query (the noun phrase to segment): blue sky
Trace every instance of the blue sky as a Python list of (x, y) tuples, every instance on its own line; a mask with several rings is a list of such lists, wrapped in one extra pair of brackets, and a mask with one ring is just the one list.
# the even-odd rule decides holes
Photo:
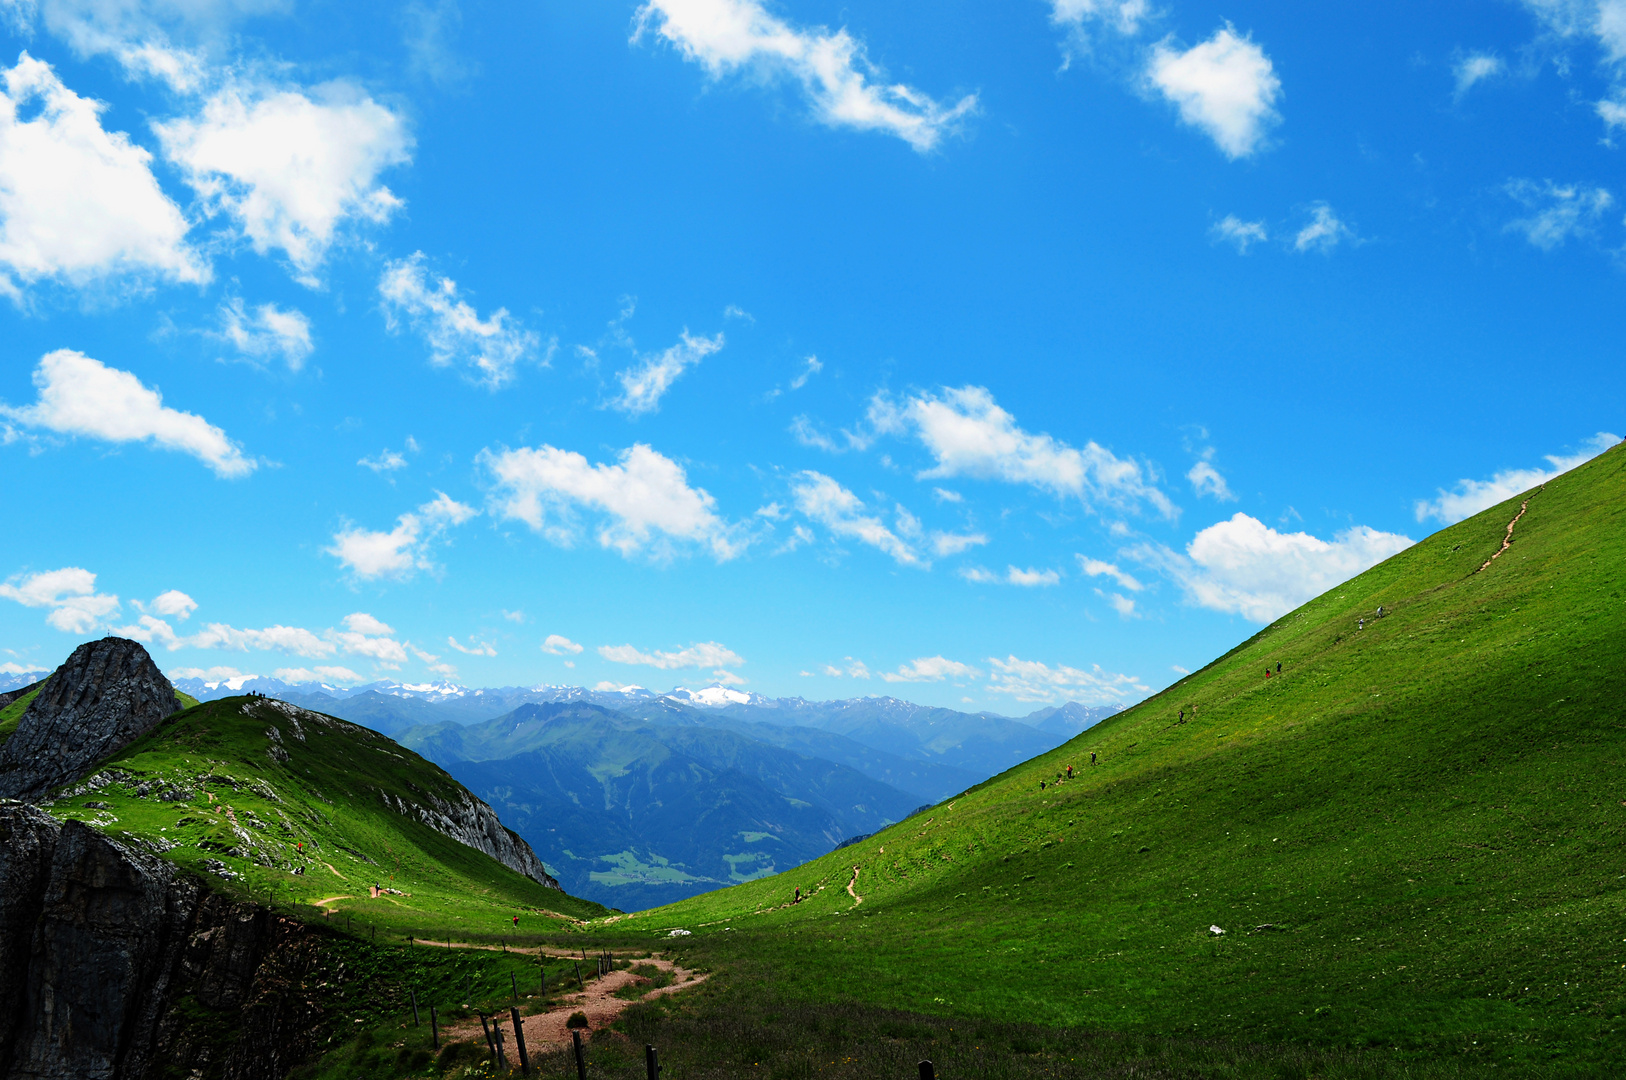
[(1578, 462), (1620, 436), (1626, 232), (1626, 1), (1568, 0), (1327, 5), (1069, 0), (937, 5), (689, 0), (563, 5), (297, 3), (292, 0), (0, 0), (0, 461), (10, 513), (0, 555), (0, 670), (51, 667), (84, 637), (113, 630), (145, 639), (168, 671), (355, 681), (697, 685), (721, 681), (771, 695), (897, 694), (917, 701), (1018, 713), (1060, 701), (1130, 702), (1198, 667), (1285, 610), (1435, 530)]

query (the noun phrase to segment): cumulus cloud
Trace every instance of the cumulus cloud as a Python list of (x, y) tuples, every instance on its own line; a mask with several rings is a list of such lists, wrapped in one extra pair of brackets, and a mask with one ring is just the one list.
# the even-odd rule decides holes
[(555, 634), (549, 634), (541, 646), (542, 651), (555, 655), (573, 655), (580, 654), (583, 650), (583, 646), (561, 635)]
[(1146, 502), (1171, 519), (1179, 512), (1149, 478), (1149, 470), (1132, 459), (1120, 458), (1091, 440), (1079, 449), (1043, 433), (1031, 433), (1021, 428), (1010, 413), (1000, 407), (986, 388), (968, 386), (957, 389), (945, 388), (939, 394), (921, 393), (898, 402), (883, 394), (872, 400), (867, 420), (875, 433), (914, 435), (935, 459), (936, 465), (916, 474), (919, 479), (970, 477), (1032, 486), (1056, 495), (1123, 506)]
[(1144, 590), (1144, 584), (1112, 563), (1078, 554), (1075, 556), (1083, 573), (1092, 578), (1104, 576), (1112, 578), (1121, 588), (1135, 592)]
[(1459, 100), (1475, 85), (1481, 82), (1501, 75), (1506, 72), (1506, 64), (1499, 56), (1490, 53), (1474, 52), (1459, 57), (1453, 67), (1453, 72), (1455, 79), (1455, 97)]
[(1222, 242), (1232, 244), (1240, 254), (1246, 254), (1250, 246), (1256, 243), (1262, 243), (1268, 241), (1268, 231), (1263, 221), (1244, 221), (1233, 214), (1229, 214), (1210, 228), (1210, 237), (1217, 243)]
[(968, 567), (959, 571), (960, 576), (971, 582), (981, 584), (1006, 584), (1025, 587), (1046, 587), (1058, 584), (1062, 578), (1060, 572), (1053, 569), (1022, 569), (1010, 564), (1004, 574), (999, 574), (981, 567)]
[(1262, 146), (1268, 131), (1282, 120), (1275, 106), (1281, 95), (1281, 83), (1262, 48), (1227, 24), (1204, 42), (1182, 52), (1168, 39), (1153, 47), (1146, 75), (1152, 86), (1178, 108), (1182, 120), (1206, 133), (1231, 160), (1252, 156)]
[[(41, 672), (46, 670), (35, 666), (21, 665), (10, 661), (0, 664), (0, 674), (9, 676)], [(810, 674), (805, 672), (802, 674)]]
[(165, 153), (211, 212), (226, 214), (259, 254), (282, 251), (301, 283), (319, 285), (317, 273), (345, 223), (353, 221), (385, 222), (403, 203), (377, 179), (384, 170), (408, 161), (413, 143), (402, 118), (342, 79), (309, 89), (233, 82), (211, 94), (197, 114), (153, 124)]
[(432, 544), (443, 536), (447, 528), (462, 524), (478, 514), (472, 507), (459, 503), (440, 491), (435, 499), (398, 518), (395, 528), (387, 532), (348, 527), (335, 534), (333, 546), (325, 550), (361, 579), (394, 578), (403, 580), (419, 569), (433, 569), (430, 551)]
[(921, 658), (900, 666), (896, 672), (884, 672), (881, 677), (888, 682), (940, 682), (946, 679), (977, 679), (982, 674), (977, 669), (966, 664), (950, 660), (939, 655), (934, 657)]
[(282, 309), (271, 303), (259, 304), (250, 312), (241, 298), (233, 298), (221, 306), (218, 313), (221, 328), (215, 336), (233, 345), (242, 356), (259, 362), (280, 358), (291, 371), (299, 371), (314, 349), (310, 320), (297, 309)]
[(237, 628), (225, 623), (211, 623), (192, 635), (178, 635), (168, 622), (149, 614), (142, 615), (135, 624), (114, 628), (115, 633), (153, 645), (161, 645), (171, 651), (183, 649), (210, 649), (243, 652), (256, 651), (281, 653), (309, 659), (327, 659), (340, 653), (371, 658), (384, 668), (398, 668), (407, 660), (406, 647), (394, 638), (394, 629), (367, 613), (353, 613), (343, 620), (344, 630), (330, 628), (319, 633), (302, 627), (277, 625), (256, 629)]
[(872, 677), (870, 672), (864, 662), (849, 656), (844, 658), (846, 664), (845, 668), (836, 665), (826, 664), (822, 666), (823, 673), (831, 677), (849, 677), (868, 680)]
[(1253, 622), (1266, 623), (1412, 545), (1410, 538), (1361, 526), (1340, 531), (1331, 542), (1304, 532), (1282, 533), (1241, 512), (1198, 533), (1182, 555), (1160, 545), (1143, 545), (1129, 552), (1139, 560), (1162, 571), (1182, 586), (1190, 603), (1217, 611), (1239, 614)]
[(765, 81), (785, 77), (801, 85), (816, 118), (827, 125), (882, 132), (898, 136), (921, 153), (932, 149), (978, 107), (975, 93), (949, 106), (908, 85), (884, 83), (884, 75), (869, 62), (863, 45), (844, 29), (798, 28), (769, 13), (759, 0), (650, 0), (638, 10), (634, 42), (651, 33), (673, 45), (688, 60), (699, 63), (713, 79), (739, 73)]
[(809, 518), (823, 525), (837, 536), (853, 539), (873, 547), (892, 557), (900, 564), (925, 568), (929, 565), (908, 542), (887, 526), (878, 515), (866, 512), (865, 504), (852, 492), (827, 475), (809, 470), (799, 474), (792, 486), (792, 496), (798, 510)]
[(186, 620), (198, 607), (197, 602), (187, 594), (178, 590), (169, 590), (156, 597), (142, 609), (166, 617), (172, 617), (182, 621)]
[(519, 365), (538, 356), (540, 337), (514, 320), (504, 308), (499, 308), (483, 321), (475, 309), (459, 296), (456, 283), (448, 277), (429, 278), (424, 254), (418, 251), (406, 259), (387, 263), (378, 285), (387, 325), (394, 332), (403, 317), (430, 347), (432, 364), (442, 367), (460, 366), (474, 382), (495, 390), (512, 381)]
[(483, 450), (478, 459), (494, 480), (493, 512), (502, 518), (521, 521), (557, 544), (567, 546), (575, 540), (577, 509), (585, 509), (602, 516), (596, 535), (601, 546), (614, 548), (628, 557), (645, 552), (668, 557), (680, 546), (692, 544), (709, 550), (718, 561), (730, 560), (743, 549), (745, 541), (736, 538), (737, 530), (717, 514), (715, 499), (705, 490), (689, 486), (684, 468), (646, 445), (637, 444), (619, 453), (617, 464), (592, 464), (581, 454), (548, 446), (499, 451)]
[(683, 372), (701, 362), (703, 358), (722, 349), (725, 338), (721, 332), (711, 338), (691, 336), (685, 328), (678, 343), (659, 353), (644, 357), (637, 365), (616, 374), (622, 388), (621, 395), (609, 402), (611, 406), (634, 417), (658, 410), (659, 400)]
[(649, 666), (662, 670), (713, 668), (713, 677), (723, 684), (737, 684), (745, 681), (726, 669), (744, 664), (745, 660), (732, 650), (716, 642), (705, 642), (691, 645), (681, 650), (644, 652), (629, 644), (618, 646), (600, 646), (597, 651), (605, 659), (614, 663)]
[(1294, 237), (1293, 248), (1300, 253), (1313, 251), (1325, 254), (1329, 253), (1346, 239), (1354, 239), (1355, 231), (1340, 219), (1326, 202), (1315, 202), (1310, 206), (1310, 220), (1300, 228)]
[(1006, 694), (1021, 702), (1076, 701), (1085, 705), (1102, 705), (1122, 703), (1149, 694), (1151, 689), (1135, 676), (1105, 672), (1098, 664), (1088, 671), (1060, 664), (1052, 667), (1038, 661), (1024, 660), (1010, 654), (1005, 660), (990, 656), (989, 691)]
[(0, 598), (8, 599), (29, 607), (47, 609), (46, 623), (56, 629), (71, 634), (87, 634), (103, 624), (104, 620), (119, 610), (120, 604), (117, 595), (96, 593), (96, 574), (78, 567), (65, 567), (26, 575), (15, 575), (0, 586)]
[(21, 286), (50, 278), (78, 287), (118, 275), (202, 284), (213, 276), (205, 260), (185, 242), (190, 225), (178, 206), (164, 194), (150, 168), (151, 155), (121, 132), (107, 132), (101, 125), (102, 103), (78, 95), (63, 84), (49, 65), (24, 53), (15, 66), (4, 72), (4, 92), (0, 94), (0, 268), (0, 293), (22, 300)]
[(247, 476), (257, 466), (223, 431), (200, 416), (163, 406), (160, 392), (143, 385), (132, 373), (112, 368), (77, 351), (64, 349), (44, 355), (32, 377), (40, 396), (34, 404), (23, 407), (0, 405), (0, 417), (25, 426), (68, 436), (92, 438), (114, 443), (141, 442), (189, 454), (204, 463), (223, 479)]
[(1503, 190), (1530, 211), (1528, 216), (1510, 221), (1504, 231), (1522, 234), (1532, 245), (1550, 252), (1572, 237), (1581, 238), (1592, 236), (1603, 213), (1614, 204), (1614, 198), (1607, 189), (1577, 184), (1559, 185), (1549, 180), (1538, 183), (1527, 179), (1509, 181)]
[(1416, 518), (1420, 523), (1432, 517), (1448, 525), (1465, 519), (1542, 484), (1590, 460), (1621, 441), (1621, 437), (1611, 433), (1600, 432), (1584, 442), (1582, 451), (1571, 455), (1546, 455), (1550, 468), (1509, 469), (1497, 472), (1488, 480), (1461, 479), (1453, 490), (1438, 489), (1438, 499), (1420, 500), (1415, 503)]

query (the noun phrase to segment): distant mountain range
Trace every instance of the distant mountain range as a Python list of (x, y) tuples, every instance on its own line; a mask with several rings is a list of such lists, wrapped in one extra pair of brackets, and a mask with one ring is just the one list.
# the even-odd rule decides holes
[(636, 685), (601, 691), (567, 686), (471, 688), (449, 683), (416, 684), (381, 681), (350, 687), (249, 677), (224, 681), (176, 678), (176, 688), (203, 701), (254, 691), (380, 731), (433, 760), (495, 808), (504, 822), (527, 840), (569, 892), (624, 910), (638, 910), (784, 870), (826, 853), (846, 838), (872, 832), (1057, 746), (1119, 710), (1068, 703), (1016, 719), (989, 712), (966, 713), (879, 696), (819, 702), (798, 698), (770, 698), (729, 687), (678, 688), (663, 694)]

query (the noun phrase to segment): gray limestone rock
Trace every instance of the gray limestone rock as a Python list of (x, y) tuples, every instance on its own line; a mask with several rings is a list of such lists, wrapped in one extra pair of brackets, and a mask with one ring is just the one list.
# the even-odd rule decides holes
[(0, 748), (0, 795), (37, 803), (55, 787), (83, 776), (100, 761), (124, 747), (182, 708), (173, 688), (141, 644), (130, 640), (111, 637), (83, 644), (49, 677), (23, 716), (15, 733)]

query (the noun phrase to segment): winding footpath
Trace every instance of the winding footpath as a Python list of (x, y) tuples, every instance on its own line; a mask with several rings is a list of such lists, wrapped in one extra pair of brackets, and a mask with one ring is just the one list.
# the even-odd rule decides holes
[[(582, 990), (567, 996), (551, 1009), (522, 1018), (527, 1049), (532, 1052), (570, 1045), (572, 1041), (566, 1023), (573, 1012), (585, 1013), (591, 1031), (609, 1025), (634, 1001), (648, 1001), (694, 987), (709, 977), (680, 967), (672, 962), (657, 956), (634, 962), (653, 965), (673, 978), (671, 985), (653, 989), (637, 998), (616, 997), (616, 991), (642, 980), (629, 970), (617, 970), (593, 980)], [(476, 1017), (461, 1023), (444, 1027), (441, 1034), (444, 1041), (471, 1039), (483, 1044), (485, 1036)], [(507, 1014), (498, 1012), (497, 1017), (503, 1023), (509, 1055), (517, 1061)], [(549, 955), (570, 955), (549, 950)]]
[(1475, 573), (1479, 573), (1490, 566), (1493, 561), (1510, 548), (1515, 526), (1527, 510), (1531, 499), (1543, 489), (1544, 485), (1526, 497), (1517, 513), (1507, 526), (1505, 535), (1499, 550), (1492, 555)]

